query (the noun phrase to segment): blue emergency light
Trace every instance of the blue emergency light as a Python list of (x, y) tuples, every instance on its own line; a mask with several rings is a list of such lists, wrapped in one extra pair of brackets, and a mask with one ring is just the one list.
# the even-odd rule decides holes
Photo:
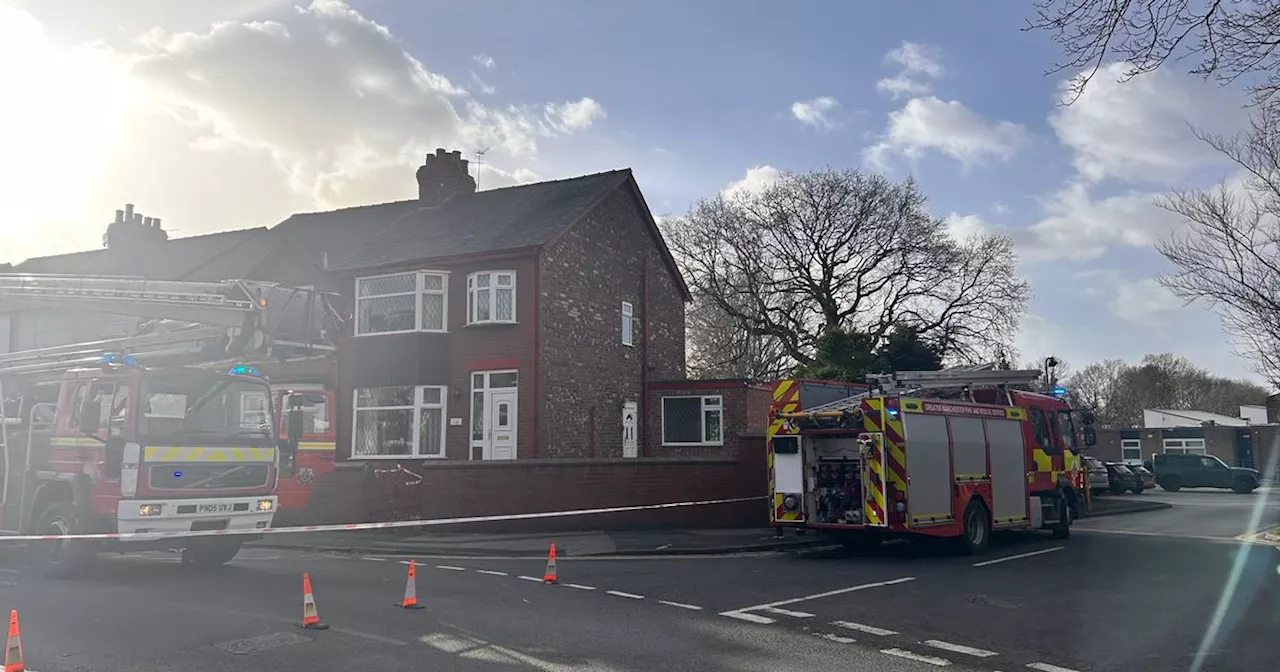
[(242, 365), (238, 365), (229, 370), (229, 374), (234, 375), (254, 376), (261, 377), (261, 372), (257, 367)]
[(1066, 388), (1060, 385), (1053, 388), (1051, 395), (1060, 398), (1066, 396), (1068, 392)]
[(104, 366), (114, 364), (118, 364), (126, 366), (136, 366), (137, 362), (135, 356), (128, 354), (110, 353), (102, 356), (99, 361)]

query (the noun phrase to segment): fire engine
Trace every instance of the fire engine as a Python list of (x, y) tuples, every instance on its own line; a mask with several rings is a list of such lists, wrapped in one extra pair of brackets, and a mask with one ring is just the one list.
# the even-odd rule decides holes
[[(263, 529), (270, 526), (278, 507), (277, 488), (282, 473), (292, 472), (300, 441), (308, 436), (305, 408), (325, 403), (324, 396), (300, 389), (274, 393), (254, 362), (285, 367), (332, 353), (334, 314), (324, 294), (246, 280), (212, 283), (147, 281), (133, 277), (0, 275), (0, 310), (38, 308), (131, 315), (150, 320), (133, 336), (0, 354), (0, 533), (48, 535)], [(60, 576), (79, 570), (99, 551), (181, 547), (184, 563), (217, 564), (228, 562), (253, 535), (141, 541), (43, 541), (32, 544), (34, 563), (43, 571)], [(281, 400), (291, 408), (285, 416), (274, 412)]]
[(896, 537), (950, 538), (961, 541), (969, 553), (983, 552), (993, 531), (1050, 529), (1056, 538), (1066, 538), (1084, 503), (1085, 479), (1080, 452), (1097, 441), (1091, 412), (1074, 410), (1058, 395), (1028, 391), (1042, 373), (1036, 370), (999, 370), (985, 366), (937, 371), (912, 371), (868, 376), (869, 389), (833, 400), (832, 385), (799, 380), (781, 380), (774, 385), (768, 430), (771, 522), (778, 528), (812, 528), (855, 548)]

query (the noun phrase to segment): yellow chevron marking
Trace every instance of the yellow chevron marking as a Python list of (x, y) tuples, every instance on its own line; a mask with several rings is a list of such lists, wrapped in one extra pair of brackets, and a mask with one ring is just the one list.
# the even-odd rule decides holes
[(144, 459), (149, 462), (268, 462), (275, 461), (275, 448), (239, 447), (163, 447), (151, 446), (144, 449)]
[(786, 397), (791, 390), (796, 384), (794, 380), (783, 380), (778, 383), (774, 390), (773, 395), (774, 402), (780, 400)]

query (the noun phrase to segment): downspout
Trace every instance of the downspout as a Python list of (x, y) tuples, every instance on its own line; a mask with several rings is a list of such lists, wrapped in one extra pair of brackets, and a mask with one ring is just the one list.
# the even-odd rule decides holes
[(540, 285), (541, 263), (543, 248), (540, 246), (535, 249), (533, 280), (532, 286), (533, 296), (532, 354), (530, 366), (534, 399), (532, 425), (532, 437), (530, 451), (530, 459), (537, 459), (540, 438), (539, 431), (539, 420), (543, 406), (542, 382), (538, 375), (538, 364), (542, 354), (539, 349), (540, 309)]
[(644, 457), (647, 438), (647, 426), (649, 395), (649, 375), (648, 352), (649, 348), (648, 319), (649, 306), (648, 301), (648, 261), (647, 253), (643, 259), (642, 274), (641, 301), (641, 401), (639, 405), (641, 411), (637, 420), (637, 457)]

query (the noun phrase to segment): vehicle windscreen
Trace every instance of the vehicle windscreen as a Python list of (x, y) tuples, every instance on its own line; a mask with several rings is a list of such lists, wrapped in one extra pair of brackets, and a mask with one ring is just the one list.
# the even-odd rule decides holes
[(1130, 469), (1123, 465), (1113, 465), (1113, 469), (1119, 474), (1128, 474), (1132, 473)]
[(144, 377), (138, 419), (139, 435), (152, 437), (198, 436), (202, 438), (272, 439), (273, 417), (271, 412), (269, 387), (257, 380), (196, 372), (184, 373), (158, 373)]

